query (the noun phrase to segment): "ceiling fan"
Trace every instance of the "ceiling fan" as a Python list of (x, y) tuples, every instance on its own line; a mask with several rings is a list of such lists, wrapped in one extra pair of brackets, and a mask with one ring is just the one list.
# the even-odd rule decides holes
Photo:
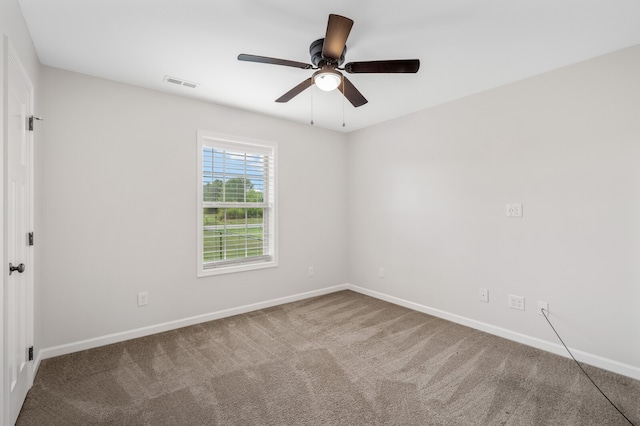
[(330, 91), (338, 88), (354, 107), (359, 107), (369, 102), (340, 71), (345, 71), (350, 74), (367, 73), (417, 73), (421, 62), (417, 59), (401, 60), (384, 60), (347, 63), (343, 68), (340, 67), (344, 61), (347, 50), (346, 42), (354, 22), (350, 19), (336, 14), (330, 14), (325, 37), (312, 42), (309, 49), (313, 65), (301, 62), (247, 54), (239, 54), (237, 60), (286, 66), (304, 69), (317, 69), (313, 75), (296, 86), (275, 101), (284, 104), (314, 84), (323, 91)]

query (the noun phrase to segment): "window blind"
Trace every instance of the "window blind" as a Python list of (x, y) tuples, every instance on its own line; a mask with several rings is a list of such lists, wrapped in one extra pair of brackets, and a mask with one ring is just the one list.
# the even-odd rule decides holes
[(203, 141), (201, 149), (202, 191), (201, 205), (202, 233), (202, 270), (230, 267), (249, 263), (254, 264), (267, 263), (273, 261), (275, 243), (274, 230), (274, 192), (275, 188), (274, 151), (273, 147), (262, 146), (210, 139)]

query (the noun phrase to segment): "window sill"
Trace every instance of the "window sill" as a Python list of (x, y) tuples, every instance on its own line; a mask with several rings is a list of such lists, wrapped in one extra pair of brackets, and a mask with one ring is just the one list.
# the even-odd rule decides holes
[(217, 268), (203, 269), (202, 265), (198, 265), (198, 270), (197, 277), (199, 278), (203, 277), (227, 274), (256, 270), (278, 267), (277, 261), (273, 260), (268, 262), (255, 263), (251, 264), (239, 264), (235, 265), (223, 266)]

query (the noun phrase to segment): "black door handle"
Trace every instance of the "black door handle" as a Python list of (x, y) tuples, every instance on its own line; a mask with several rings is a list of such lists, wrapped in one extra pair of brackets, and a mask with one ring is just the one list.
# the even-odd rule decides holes
[(25, 265), (22, 263), (21, 263), (17, 266), (13, 266), (10, 262), (9, 264), (9, 275), (10, 275), (15, 271), (22, 273), (25, 271)]

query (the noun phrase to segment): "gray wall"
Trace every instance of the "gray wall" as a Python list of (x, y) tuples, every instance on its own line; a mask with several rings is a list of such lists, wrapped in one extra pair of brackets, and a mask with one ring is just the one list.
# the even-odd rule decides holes
[[(640, 200), (640, 47), (635, 47), (460, 100), (350, 134), (348, 143), (349, 221), (349, 280), (353, 284), (469, 320), (494, 331), (508, 330), (510, 337), (525, 336), (528, 343), (556, 342), (554, 334), (536, 310), (537, 301), (548, 301), (553, 320), (569, 346), (589, 354), (592, 362), (600, 357), (632, 367), (623, 370), (640, 378)], [(506, 308), (509, 293), (526, 297), (526, 312)], [(505, 217), (506, 203), (524, 203), (524, 216), (519, 219)], [(479, 303), (478, 288), (490, 289), (490, 303)], [(378, 267), (386, 268), (386, 277), (378, 278)]]
[[(43, 223), (42, 296), (46, 302), (42, 309), (45, 348), (74, 342), (330, 287), (347, 282), (346, 242), (346, 135), (319, 129), (52, 68), (44, 67), (45, 134), (42, 194)], [(278, 142), (278, 163), (279, 267), (258, 271), (196, 278), (196, 187), (196, 133), (197, 129)], [(149, 306), (137, 308), (136, 293), (148, 290)], [(307, 266), (314, 266), (315, 277), (307, 277)]]
[[(549, 301), (553, 319), (570, 346), (588, 355), (630, 367), (637, 377), (640, 371), (640, 342), (635, 337), (640, 326), (640, 178), (638, 170), (640, 130), (640, 47), (635, 47), (346, 135), (40, 66), (16, 1), (1, 0), (0, 27), (9, 37), (36, 84), (36, 114), (46, 116), (36, 136), (36, 244), (35, 344), (42, 349), (330, 287), (346, 283), (401, 299), (537, 342), (555, 342), (555, 337), (534, 309), (537, 300)], [(279, 142), (280, 169), (279, 231), (280, 267), (268, 270), (195, 279), (196, 217), (195, 130), (201, 129)], [(508, 293), (527, 297), (526, 312), (510, 310), (505, 306)], [(523, 202), (523, 219), (505, 218), (505, 203)], [(137, 308), (135, 294), (140, 291), (149, 291), (150, 306)], [(478, 302), (479, 287), (490, 289), (490, 304)], [(307, 278), (307, 266), (315, 266), (316, 276)], [(384, 279), (377, 276), (379, 266), (387, 269)]]
[[(640, 84), (640, 47), (634, 47), (346, 135), (45, 67), (44, 78), (46, 115), (42, 193), (43, 223), (43, 300), (44, 348), (64, 344), (349, 283), (363, 290), (408, 301), (449, 318), (543, 348), (557, 348), (557, 339), (535, 308), (538, 300), (549, 302), (553, 320), (570, 346), (592, 363), (640, 378), (640, 341), (629, 336), (640, 328), (640, 244), (640, 167)], [(279, 142), (280, 171), (280, 268), (199, 279), (195, 277), (195, 144), (196, 128)], [(505, 217), (505, 203), (524, 203), (523, 219)], [(525, 312), (506, 308), (509, 293), (526, 297)], [(137, 291), (149, 291), (150, 305), (142, 309), (135, 305)], [(490, 290), (490, 303), (478, 302), (478, 288)], [(307, 266), (315, 266), (316, 277), (307, 278)], [(378, 278), (378, 267), (385, 267), (386, 277)]]

